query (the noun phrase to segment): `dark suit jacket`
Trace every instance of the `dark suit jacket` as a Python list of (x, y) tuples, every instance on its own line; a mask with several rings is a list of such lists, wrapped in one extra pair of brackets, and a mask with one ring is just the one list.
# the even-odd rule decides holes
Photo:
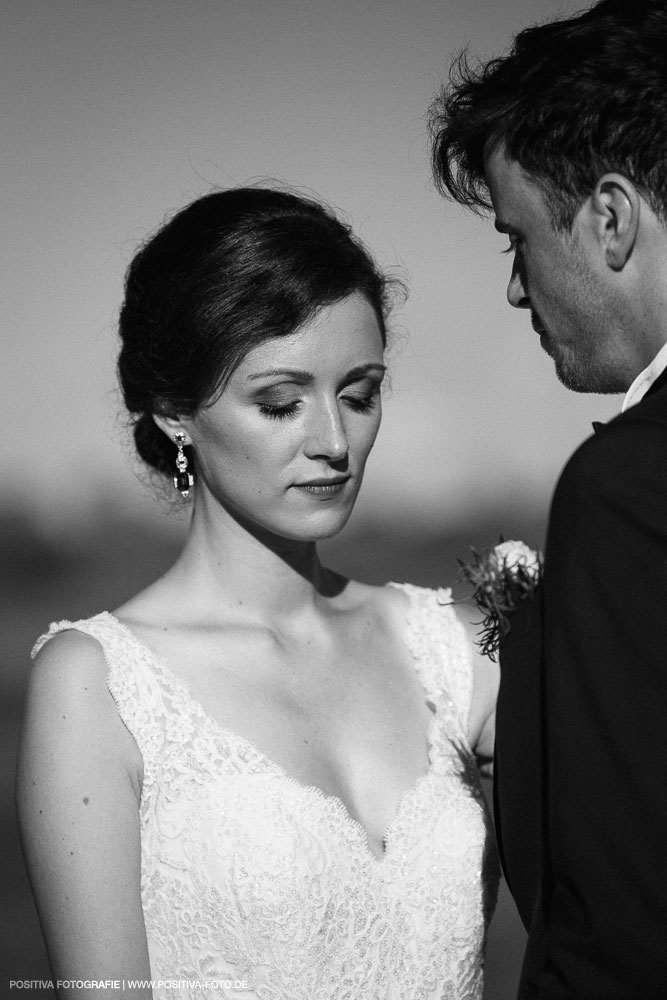
[(641, 402), (606, 425), (580, 447), (567, 465), (555, 490), (548, 533), (543, 584), (512, 616), (510, 634), (501, 647), (501, 679), (497, 718), (495, 811), (504, 870), (529, 936), (519, 995), (522, 1000), (665, 1000), (667, 996), (667, 376), (665, 372)]

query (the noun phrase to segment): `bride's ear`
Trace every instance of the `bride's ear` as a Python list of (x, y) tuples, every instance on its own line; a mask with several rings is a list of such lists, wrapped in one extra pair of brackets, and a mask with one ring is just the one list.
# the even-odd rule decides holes
[(183, 434), (185, 437), (184, 445), (189, 445), (192, 443), (190, 433), (190, 420), (183, 415), (177, 414), (169, 404), (158, 401), (152, 416), (155, 423), (160, 430), (173, 442), (176, 434)]

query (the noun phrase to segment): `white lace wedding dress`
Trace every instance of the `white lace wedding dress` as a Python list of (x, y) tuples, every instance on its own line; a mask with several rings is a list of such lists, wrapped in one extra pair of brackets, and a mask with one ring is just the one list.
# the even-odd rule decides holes
[(497, 888), (497, 860), (476, 766), (465, 735), (472, 690), (471, 652), (468, 639), (449, 602), (449, 592), (392, 584), (406, 591), (411, 605), (405, 640), (434, 713), (430, 734), (430, 769), (404, 797), (386, 835), (384, 856), (371, 854), (363, 828), (350, 817), (341, 801), (292, 779), (253, 744), (217, 724), (190, 695), (183, 683), (107, 611), (85, 621), (56, 623), (38, 642), (35, 651), (56, 632), (74, 628), (95, 638), (103, 648), (108, 667), (108, 687), (142, 754), (145, 774), (141, 803), (142, 898), (156, 1000), (432, 1000), (481, 1000), (484, 939)]

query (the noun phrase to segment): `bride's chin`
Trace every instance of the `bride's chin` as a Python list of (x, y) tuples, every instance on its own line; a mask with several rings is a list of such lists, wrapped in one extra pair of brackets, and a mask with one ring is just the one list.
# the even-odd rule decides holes
[(341, 532), (349, 519), (349, 515), (334, 524), (329, 524), (323, 523), (318, 525), (304, 526), (288, 536), (294, 541), (298, 541), (315, 543), (333, 538)]
[(293, 523), (286, 522), (271, 524), (262, 524), (236, 518), (237, 522), (259, 541), (274, 549), (313, 544), (333, 538), (341, 532), (347, 523), (351, 513), (351, 509), (344, 512), (323, 511), (315, 516), (295, 519)]
[(353, 507), (340, 511), (323, 511), (306, 519), (302, 519), (294, 527), (294, 532), (289, 534), (295, 540), (301, 540), (305, 542), (314, 542), (323, 541), (334, 537), (340, 533), (348, 523)]

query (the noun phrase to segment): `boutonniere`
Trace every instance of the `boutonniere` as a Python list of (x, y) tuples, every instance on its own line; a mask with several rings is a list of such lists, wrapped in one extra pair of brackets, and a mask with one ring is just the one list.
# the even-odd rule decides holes
[(519, 603), (535, 591), (540, 581), (543, 568), (543, 555), (522, 542), (513, 540), (506, 541), (502, 540), (498, 545), (481, 553), (472, 548), (473, 560), (468, 563), (458, 560), (461, 569), (459, 578), (473, 587), (472, 597), (483, 616), (480, 624), (482, 628), (477, 644), (483, 654), (495, 661), (501, 639), (509, 630), (509, 621), (507, 615), (518, 607)]

